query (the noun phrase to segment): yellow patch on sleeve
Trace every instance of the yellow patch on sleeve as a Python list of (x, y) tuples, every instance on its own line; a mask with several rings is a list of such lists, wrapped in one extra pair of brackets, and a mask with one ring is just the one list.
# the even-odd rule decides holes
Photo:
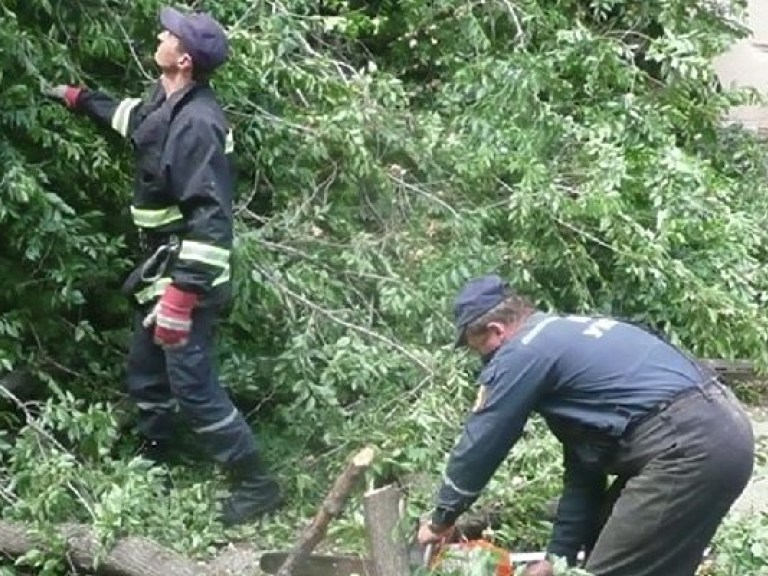
[(473, 407), (473, 412), (477, 412), (484, 407), (487, 400), (488, 392), (488, 387), (482, 384), (479, 388), (477, 396), (475, 403)]

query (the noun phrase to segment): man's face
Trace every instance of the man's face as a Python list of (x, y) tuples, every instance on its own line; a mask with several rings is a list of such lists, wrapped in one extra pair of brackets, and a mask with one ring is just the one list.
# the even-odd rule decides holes
[(173, 71), (182, 70), (187, 68), (191, 69), (192, 64), (191, 57), (184, 50), (179, 38), (167, 30), (163, 30), (158, 36), (159, 43), (155, 55), (155, 60), (158, 66), (164, 71)]

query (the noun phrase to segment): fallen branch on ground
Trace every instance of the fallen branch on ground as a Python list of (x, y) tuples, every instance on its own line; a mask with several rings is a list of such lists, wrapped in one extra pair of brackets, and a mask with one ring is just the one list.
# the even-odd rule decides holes
[(344, 470), (337, 478), (331, 490), (325, 498), (316, 515), (293, 548), (285, 562), (278, 572), (276, 576), (291, 576), (294, 568), (302, 562), (314, 549), (324, 536), (331, 520), (340, 514), (349, 495), (357, 482), (373, 461), (375, 451), (370, 447), (366, 447), (356, 454), (350, 461)]

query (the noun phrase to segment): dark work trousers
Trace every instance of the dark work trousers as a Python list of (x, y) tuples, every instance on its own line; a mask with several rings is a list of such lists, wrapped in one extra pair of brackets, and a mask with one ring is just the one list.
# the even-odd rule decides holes
[(586, 569), (595, 576), (693, 576), (705, 551), (723, 518), (745, 487), (752, 473), (754, 458), (754, 439), (750, 420), (731, 391), (719, 384), (710, 384), (673, 402), (664, 410), (637, 426), (622, 442), (612, 467), (619, 476), (613, 492), (607, 497), (616, 499), (586, 563)]
[(188, 420), (212, 459), (221, 464), (228, 465), (254, 453), (257, 449), (253, 433), (219, 382), (215, 358), (215, 327), (217, 310), (208, 308), (198, 308), (193, 312), (191, 333), (187, 344), (179, 349), (165, 350), (153, 342), (154, 325), (146, 329), (141, 324), (146, 313), (136, 312), (134, 317), (133, 334), (128, 360), (126, 384), (129, 394), (136, 403), (139, 411), (139, 430), (146, 439), (160, 441), (169, 440), (173, 434), (172, 423), (173, 412), (178, 408), (182, 416)]

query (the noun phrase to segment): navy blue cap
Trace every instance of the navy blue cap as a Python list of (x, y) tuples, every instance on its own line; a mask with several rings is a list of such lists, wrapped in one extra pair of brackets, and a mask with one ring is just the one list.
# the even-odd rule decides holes
[(196, 12), (185, 14), (171, 7), (163, 7), (160, 12), (159, 19), (163, 27), (181, 40), (197, 69), (210, 72), (226, 61), (229, 53), (228, 41), (223, 27), (213, 18), (205, 12)]
[(459, 293), (454, 302), (454, 321), (457, 332), (455, 346), (460, 347), (466, 345), (466, 337), (465, 333), (467, 326), (509, 298), (513, 293), (508, 284), (497, 275), (488, 275), (468, 281)]

